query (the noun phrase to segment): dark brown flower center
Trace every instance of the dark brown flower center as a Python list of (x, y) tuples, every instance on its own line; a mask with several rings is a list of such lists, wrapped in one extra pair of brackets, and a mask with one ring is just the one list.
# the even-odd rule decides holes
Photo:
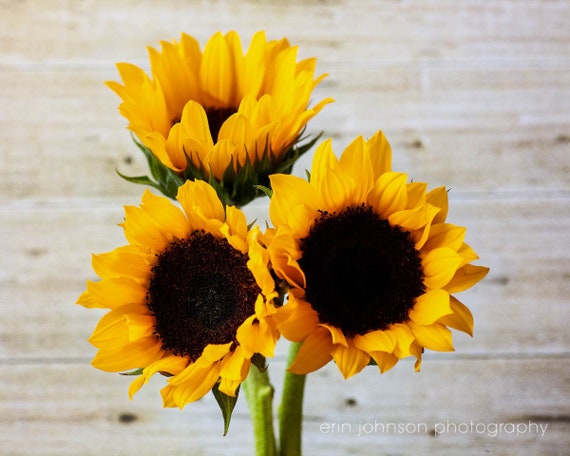
[(217, 142), (220, 129), (224, 122), (232, 115), (237, 112), (237, 108), (229, 107), (227, 108), (207, 108), (206, 113), (208, 120), (210, 132), (214, 143)]
[(254, 313), (254, 305), (260, 290), (251, 272), (247, 266), (248, 256), (233, 248), (226, 239), (219, 239), (208, 233), (194, 231), (188, 239), (173, 242), (158, 256), (157, 263), (153, 268), (145, 303), (156, 319), (155, 332), (162, 342), (162, 348), (174, 354), (196, 360), (208, 344), (224, 344), (234, 341), (236, 332), (245, 319)]
[(420, 258), (409, 233), (391, 225), (374, 212), (370, 206), (363, 205), (350, 207), (338, 213), (321, 212), (310, 231), (309, 236), (300, 241), (302, 256), (299, 263), (306, 276), (305, 298), (319, 315), (320, 321), (341, 328), (345, 335), (352, 336), (380, 329), (386, 329), (389, 325), (407, 321), (409, 311), (413, 306), (416, 298), (424, 292), (423, 275)]

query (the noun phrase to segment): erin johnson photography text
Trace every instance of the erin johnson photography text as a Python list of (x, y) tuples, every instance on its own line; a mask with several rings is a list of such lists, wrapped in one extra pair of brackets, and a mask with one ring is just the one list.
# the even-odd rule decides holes
[(510, 435), (518, 437), (525, 435), (536, 435), (544, 437), (548, 429), (548, 423), (524, 422), (489, 422), (473, 421), (453, 422), (449, 420), (434, 423), (386, 422), (376, 420), (352, 422), (338, 420), (333, 422), (324, 422), (319, 425), (319, 431), (323, 434), (350, 434), (360, 436), (376, 434), (427, 434), (436, 436), (447, 434), (476, 434), (494, 437), (501, 435)]

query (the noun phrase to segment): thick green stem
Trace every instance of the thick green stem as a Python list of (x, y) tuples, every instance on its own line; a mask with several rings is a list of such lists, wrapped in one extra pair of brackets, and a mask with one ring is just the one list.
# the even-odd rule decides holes
[[(282, 400), (279, 409), (279, 426), (280, 448), (280, 456), (301, 456), (302, 444), (303, 402), (304, 388), (306, 375), (299, 375), (286, 371), (284, 380)], [(290, 347), (289, 356), (287, 366), (291, 365), (297, 354), (301, 344), (299, 343), (292, 343)]]
[(273, 425), (273, 411), (272, 402), (274, 389), (269, 380), (268, 370), (261, 371), (256, 367), (252, 365), (249, 373), (243, 385), (250, 412), (253, 427), (256, 452), (256, 456), (276, 456), (276, 443)]

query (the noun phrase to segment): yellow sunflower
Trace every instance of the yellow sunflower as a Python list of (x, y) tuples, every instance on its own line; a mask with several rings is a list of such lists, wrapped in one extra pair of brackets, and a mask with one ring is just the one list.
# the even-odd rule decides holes
[(167, 386), (162, 390), (164, 406), (183, 406), (200, 398), (215, 386), (221, 392), (229, 396), (235, 396), (237, 388), (248, 374), (253, 355), (272, 356), (278, 335), (273, 321), (275, 285), (268, 267), (268, 253), (258, 241), (259, 229), (248, 230), (244, 214), (236, 207), (223, 207), (213, 188), (203, 181), (187, 182), (180, 188), (177, 198), (182, 209), (165, 199), (145, 190), (140, 207), (126, 206), (123, 227), (128, 244), (107, 253), (93, 256), (93, 268), (102, 280), (88, 283), (85, 291), (77, 302), (85, 307), (109, 309), (96, 326), (89, 341), (99, 350), (92, 363), (96, 367), (105, 371), (120, 372), (136, 369), (142, 374), (130, 385), (129, 393), (132, 397), (153, 374), (159, 372), (169, 377)]
[(290, 369), (293, 373), (304, 374), (317, 370), (333, 359), (346, 379), (357, 373), (370, 363), (378, 365), (381, 372), (388, 370), (401, 358), (413, 356), (417, 359), (415, 367), (419, 370), (423, 349), (453, 351), (450, 327), (472, 334), (473, 320), (469, 309), (451, 294), (470, 288), (487, 274), (488, 268), (469, 264), (479, 257), (464, 241), (466, 229), (446, 222), (448, 208), (447, 191), (442, 187), (427, 192), (427, 184), (419, 182), (408, 183), (406, 174), (391, 171), (391, 149), (381, 131), (367, 141), (360, 136), (348, 146), (339, 160), (334, 155), (330, 141), (322, 143), (316, 150), (309, 181), (290, 175), (271, 175), (273, 194), (270, 205), (270, 216), (275, 228), (266, 234), (271, 237), (269, 248), (272, 265), (278, 277), (287, 281), (291, 288), (288, 302), (279, 309), (276, 317), (278, 328), (285, 338), (303, 343)]
[[(328, 98), (308, 108), (312, 91), (326, 75), (315, 78), (316, 59), (310, 58), (297, 62), (297, 47), (291, 46), (286, 39), (268, 41), (263, 30), (255, 34), (245, 55), (238, 34), (232, 31), (224, 35), (219, 32), (212, 36), (201, 52), (199, 44), (193, 37), (183, 33), (179, 42), (161, 42), (161, 51), (149, 47), (151, 78), (142, 69), (127, 63), (117, 64), (123, 83), (107, 82), (108, 86), (123, 99), (119, 112), (130, 121), (129, 128), (142, 143), (159, 188), (169, 196), (175, 191), (177, 180), (200, 178), (213, 184), (226, 202), (242, 205), (256, 196), (255, 184), (267, 185), (267, 175), (276, 172), (289, 172), (293, 163), (312, 143), (295, 147), (307, 122), (333, 99)], [(142, 183), (150, 183), (143, 178), (131, 178)]]

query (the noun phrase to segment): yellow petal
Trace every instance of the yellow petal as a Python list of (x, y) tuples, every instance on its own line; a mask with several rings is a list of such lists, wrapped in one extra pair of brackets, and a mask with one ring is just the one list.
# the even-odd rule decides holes
[(239, 146), (234, 145), (229, 139), (223, 139), (218, 141), (206, 155), (203, 160), (203, 167), (207, 170), (218, 180), (222, 180), (224, 174), (229, 166), (233, 166), (235, 170), (240, 165), (241, 161), (238, 156), (240, 150)]
[[(294, 294), (290, 293), (288, 302), (283, 306), (277, 309), (275, 316), (275, 320), (279, 330), (287, 339), (294, 341), (300, 341), (306, 338), (308, 335), (317, 330), (317, 326), (319, 322), (318, 316), (309, 304), (299, 299), (295, 298)], [(329, 331), (329, 336), (332, 344), (332, 338)]]
[(315, 150), (311, 170), (311, 184), (320, 189), (322, 179), (325, 179), (329, 170), (334, 169), (339, 169), (340, 164), (333, 151), (332, 146), (332, 140), (328, 139), (320, 144)]
[(98, 282), (87, 281), (87, 290), (97, 305), (97, 307), (113, 309), (127, 304), (138, 303), (143, 304), (145, 301), (146, 289), (134, 280), (124, 277), (119, 278), (105, 279)]
[(446, 284), (445, 289), (450, 293), (457, 293), (465, 290), (471, 287), (484, 278), (489, 273), (489, 268), (467, 264), (458, 270), (450, 281)]
[(406, 183), (407, 179), (407, 175), (403, 173), (387, 172), (379, 176), (374, 185), (367, 198), (368, 204), (373, 207), (382, 218), (386, 219), (393, 213), (405, 210), (407, 203), (407, 188)]
[(185, 379), (184, 382), (177, 381), (178, 376), (170, 377), (168, 382), (175, 387), (172, 392), (172, 400), (181, 410), (186, 405), (201, 398), (210, 391), (219, 378), (220, 362), (208, 367), (198, 367), (193, 364), (189, 366), (179, 375), (183, 375)]
[(340, 158), (340, 166), (342, 170), (346, 175), (356, 177), (354, 190), (347, 204), (357, 204), (365, 201), (366, 196), (374, 184), (374, 174), (367, 145), (364, 141), (364, 138), (361, 136), (356, 138), (353, 142), (348, 145)]
[(164, 197), (158, 196), (147, 190), (143, 193), (141, 208), (160, 230), (165, 238), (170, 242), (176, 239), (183, 239), (190, 233), (190, 227), (188, 221), (181, 210), (172, 204), (170, 200)]
[(447, 326), (464, 332), (472, 336), (473, 334), (473, 326), (474, 322), (472, 313), (466, 306), (454, 297), (450, 295), (450, 306), (453, 312), (452, 314), (442, 317), (439, 322)]
[(441, 209), (440, 210), (434, 219), (432, 223), (444, 223), (446, 219), (448, 212), (448, 195), (447, 190), (443, 187), (439, 187), (430, 191), (426, 196), (427, 202)]
[(214, 145), (209, 126), (207, 115), (202, 105), (192, 100), (189, 100), (184, 107), (180, 121), (179, 126), (181, 134), (184, 139), (191, 138), (201, 144), (203, 144), (204, 149), (211, 149)]
[(390, 331), (376, 330), (360, 335), (356, 335), (353, 340), (354, 345), (361, 350), (368, 353), (375, 352), (381, 352), (392, 353), (396, 345), (396, 339)]
[[(318, 207), (318, 200), (314, 188), (305, 180), (295, 176), (278, 174), (270, 176), (271, 187), (273, 190), (273, 195), (270, 201), (269, 211), (271, 220), (276, 227), (283, 225), (287, 225), (291, 226), (292, 230), (301, 237), (307, 234), (314, 215)], [(293, 209), (297, 209), (293, 218), (292, 211)]]
[(333, 345), (330, 333), (326, 328), (319, 327), (305, 339), (295, 359), (288, 370), (293, 373), (301, 375), (310, 373), (319, 369), (328, 363), (332, 358), (331, 352)]
[(407, 324), (392, 324), (386, 331), (396, 342), (393, 352), (394, 355), (401, 359), (407, 357), (411, 355), (411, 351), (410, 351), (414, 341), (414, 335), (410, 328)]
[(335, 362), (339, 368), (344, 378), (347, 379), (361, 371), (365, 367), (367, 366), (370, 360), (370, 355), (360, 350), (351, 344), (348, 347), (338, 344), (332, 348), (332, 355)]
[(200, 85), (203, 91), (206, 103), (210, 106), (217, 108), (227, 106), (232, 101), (231, 97), (235, 86), (235, 78), (234, 69), (231, 64), (233, 60), (228, 44), (224, 36), (219, 31), (209, 39), (204, 48), (200, 69)]
[(226, 209), (226, 222), (220, 229), (232, 247), (237, 250), (245, 254), (248, 250), (248, 245), (246, 241), (248, 229), (245, 214), (239, 209), (234, 206), (228, 206)]
[(188, 363), (188, 359), (179, 356), (169, 355), (151, 364), (143, 369), (143, 373), (133, 381), (129, 387), (129, 396), (132, 400), (134, 395), (138, 392), (143, 385), (147, 383), (150, 378), (157, 372), (164, 372), (175, 375), (184, 369)]
[(341, 329), (331, 325), (327, 324), (320, 324), (319, 326), (326, 328), (330, 331), (332, 339), (332, 343), (335, 344), (343, 345), (344, 347), (348, 347), (349, 345), (348, 341), (347, 341), (343, 332)]
[(236, 338), (239, 342), (241, 347), (246, 351), (250, 358), (255, 353), (259, 353), (267, 357), (273, 357), (275, 346), (279, 333), (267, 323), (266, 319), (259, 320), (256, 315), (252, 315), (241, 324), (236, 333)]
[(444, 316), (452, 313), (449, 294), (446, 291), (439, 289), (429, 290), (425, 293), (417, 298), (413, 308), (409, 312), (410, 319), (419, 325), (430, 325)]
[(267, 57), (267, 44), (265, 32), (259, 30), (252, 38), (248, 50), (246, 54), (242, 71), (239, 91), (239, 95), (242, 99), (246, 94), (252, 94), (256, 96), (260, 93), (265, 73), (265, 65)]
[[(225, 218), (224, 208), (215, 191), (210, 185), (205, 182), (200, 180), (188, 181), (179, 188), (177, 199), (180, 203), (190, 222), (192, 230), (206, 229), (209, 233), (209, 228), (215, 226), (219, 229)], [(213, 222), (208, 225), (207, 221)]]
[(427, 251), (442, 247), (448, 247), (456, 251), (457, 251), (461, 248), (466, 232), (466, 228), (446, 223), (439, 223), (431, 226), (428, 239), (422, 248)]
[(304, 288), (305, 284), (305, 277), (297, 261), (301, 255), (297, 247), (296, 243), (291, 234), (288, 227), (283, 225), (279, 227), (268, 248), (270, 254), (272, 266), (278, 277), (286, 280), (291, 286), (299, 288)]
[(100, 349), (92, 362), (93, 366), (99, 369), (110, 372), (119, 372), (148, 366), (162, 357), (163, 351), (160, 344), (155, 337), (150, 336), (139, 340), (135, 342), (113, 348)]
[(435, 351), (453, 351), (452, 338), (451, 331), (444, 325), (440, 323), (435, 323), (429, 326), (421, 326), (409, 321), (409, 325), (419, 345)]
[(370, 357), (374, 360), (378, 367), (381, 373), (384, 373), (389, 370), (396, 365), (399, 359), (398, 357), (392, 354), (381, 351), (377, 352), (369, 352)]
[[(254, 142), (255, 138), (254, 134), (254, 130), (250, 122), (247, 117), (238, 113), (234, 113), (221, 125), (218, 136), (218, 141), (226, 139), (230, 141), (235, 146), (244, 146), (245, 150), (253, 152), (255, 151)], [(244, 157), (240, 157), (239, 163), (242, 167), (245, 162), (245, 154)], [(252, 159), (255, 157), (249, 157)]]
[(110, 278), (127, 277), (137, 281), (141, 281), (146, 280), (150, 272), (150, 268), (146, 256), (136, 251), (130, 245), (117, 248), (110, 252), (92, 255), (92, 266), (96, 274), (103, 279)]
[(169, 236), (158, 227), (146, 211), (139, 207), (131, 206), (125, 206), (125, 219), (122, 225), (124, 230), (125, 236), (130, 244), (137, 244), (159, 251), (164, 249), (170, 242)]
[(150, 315), (146, 315), (128, 314), (125, 315), (126, 323), (128, 329), (129, 341), (133, 342), (145, 337), (153, 335), (156, 322), (156, 319)]
[(232, 380), (240, 382), (244, 380), (249, 372), (250, 362), (242, 348), (239, 345), (235, 350), (223, 359), (221, 363), (220, 376), (221, 377), (227, 380)]
[(422, 260), (422, 264), (424, 275), (424, 282), (427, 287), (432, 289), (443, 288), (450, 282), (463, 260), (456, 252), (449, 248), (445, 247), (430, 251)]
[(375, 174), (373, 179), (377, 179), (382, 174), (391, 170), (392, 162), (392, 155), (391, 146), (381, 130), (380, 130), (370, 138), (367, 143), (373, 170)]
[(125, 314), (133, 309), (133, 305), (127, 305), (106, 313), (99, 321), (96, 326), (93, 333), (89, 338), (89, 342), (97, 348), (112, 348), (118, 345), (123, 345), (129, 343), (128, 330), (126, 323)]

